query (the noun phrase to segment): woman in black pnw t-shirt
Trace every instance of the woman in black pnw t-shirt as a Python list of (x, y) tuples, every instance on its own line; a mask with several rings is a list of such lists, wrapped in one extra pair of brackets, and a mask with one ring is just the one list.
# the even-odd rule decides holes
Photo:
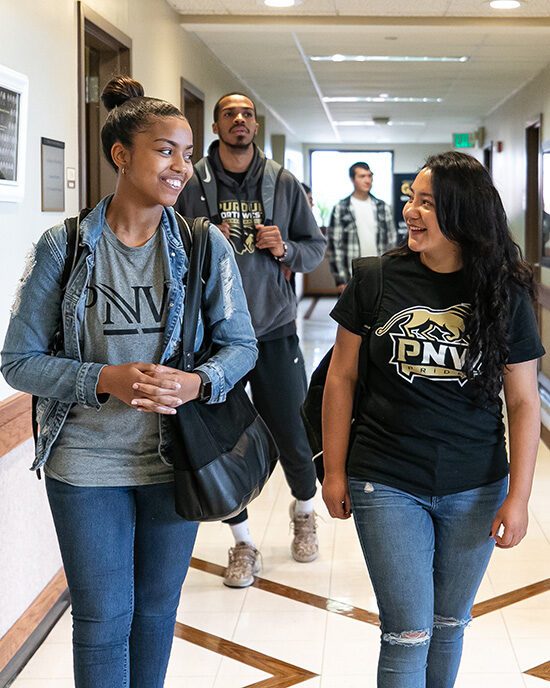
[[(378, 671), (378, 688), (453, 688), (460, 663), (464, 628), (470, 620), (471, 608), (494, 547), (509, 548), (519, 543), (527, 530), (527, 509), (539, 437), (540, 411), (537, 384), (537, 360), (543, 353), (530, 300), (533, 295), (532, 275), (510, 235), (502, 202), (487, 172), (476, 159), (456, 151), (430, 157), (416, 178), (403, 213), (408, 229), (408, 245), (390, 252), (382, 260), (382, 291), (377, 316), (368, 341), (368, 366), (358, 371), (359, 353), (367, 317), (361, 305), (364, 294), (364, 272), (356, 273), (332, 313), (339, 326), (323, 399), (324, 500), (332, 517), (348, 519), (352, 512), (380, 611), (382, 640)], [(499, 394), (503, 386), (509, 425), (510, 480)], [(354, 433), (349, 435), (356, 384), (362, 387), (355, 411)]]

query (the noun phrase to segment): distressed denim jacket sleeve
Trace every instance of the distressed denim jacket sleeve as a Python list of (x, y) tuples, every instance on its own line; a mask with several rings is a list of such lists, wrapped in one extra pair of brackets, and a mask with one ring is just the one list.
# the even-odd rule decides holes
[(96, 392), (97, 383), (103, 364), (78, 361), (78, 351), (51, 357), (50, 351), (54, 336), (60, 327), (62, 316), (62, 295), (60, 286), (66, 251), (66, 234), (63, 224), (46, 231), (29, 254), (26, 267), (18, 288), (1, 356), (1, 372), (8, 383), (16, 389), (39, 396), (88, 407), (100, 408)]
[(231, 246), (218, 229), (211, 224), (209, 232), (209, 238), (211, 250), (211, 269), (204, 291), (204, 310), (203, 314), (213, 342), (220, 349), (208, 361), (196, 368), (205, 372), (212, 382), (212, 395), (209, 403), (218, 403), (224, 401), (228, 391), (254, 367), (257, 357), (256, 341), (240, 276)]

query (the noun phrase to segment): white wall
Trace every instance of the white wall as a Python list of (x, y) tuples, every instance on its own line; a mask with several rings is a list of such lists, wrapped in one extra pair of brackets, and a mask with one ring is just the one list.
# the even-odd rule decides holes
[[(56, 0), (49, 2), (30, 0), (0, 0), (0, 63), (29, 77), (29, 120), (27, 140), (25, 197), (22, 203), (0, 203), (1, 250), (0, 255), (0, 346), (4, 339), (12, 301), (28, 250), (45, 229), (78, 211), (79, 188), (65, 190), (66, 210), (62, 213), (42, 212), (40, 208), (40, 136), (65, 141), (65, 166), (78, 169), (77, 82), (77, 0)], [(205, 93), (207, 142), (213, 139), (209, 126), (213, 105), (220, 95), (232, 89), (244, 90), (242, 84), (195, 38), (181, 29), (178, 15), (162, 0), (88, 0), (88, 6), (132, 39), (133, 76), (142, 82), (148, 95), (160, 97), (180, 105), (180, 77), (184, 77)], [(32, 447), (30, 441), (0, 459), (0, 637), (12, 625), (62, 566), (45, 496), (43, 483), (27, 470), (32, 460)], [(0, 400), (10, 396), (14, 391), (0, 378)], [(267, 112), (265, 126), (275, 127)]]
[(37, 480), (36, 475), (28, 470), (33, 441), (28, 441), (0, 459), (0, 578), (0, 639), (57, 572), (62, 565), (45, 492), (44, 481)]

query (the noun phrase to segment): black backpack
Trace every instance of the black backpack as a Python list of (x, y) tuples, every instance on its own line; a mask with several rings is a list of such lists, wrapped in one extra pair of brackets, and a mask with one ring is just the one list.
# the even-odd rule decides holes
[[(312, 374), (307, 393), (301, 409), (301, 415), (311, 449), (318, 479), (322, 483), (324, 475), (322, 435), (322, 404), (324, 389), (334, 347), (330, 348)], [(363, 370), (367, 363), (367, 352), (371, 329), (378, 315), (383, 289), (382, 257), (369, 257), (353, 260), (353, 275), (363, 274), (365, 286), (364, 300), (362, 314), (365, 320), (364, 325), (365, 332), (360, 349), (359, 358), (359, 369)], [(352, 418), (352, 433), (357, 406), (362, 390), (361, 376), (356, 386)]]
[[(78, 216), (66, 218), (64, 222), (67, 236), (67, 251), (60, 286), (63, 300), (69, 279), (81, 255), (84, 248), (80, 241), (80, 223), (92, 210), (87, 208), (80, 211)], [(211, 223), (207, 218), (200, 218), (192, 219), (183, 217), (175, 212), (184, 248), (189, 257), (192, 243), (192, 227), (194, 222)], [(58, 330), (55, 334), (50, 349), (50, 354), (54, 356), (63, 348), (64, 340), (62, 326), (62, 321), (60, 321)], [(38, 438), (37, 407), (38, 396), (32, 395), (31, 413), (32, 429), (35, 446)], [(210, 267), (210, 246), (208, 241), (206, 248), (206, 255), (203, 266), (202, 280), (206, 281)], [(39, 478), (40, 478), (40, 471), (36, 471)]]
[[(276, 196), (279, 180), (283, 170), (282, 166), (274, 160), (266, 158), (264, 161), (264, 168), (262, 173), (261, 190), (262, 203), (264, 210), (264, 225), (273, 225), (274, 208)], [(196, 175), (201, 187), (207, 205), (209, 217), (214, 224), (221, 224), (222, 220), (219, 212), (217, 183), (216, 178), (206, 157), (198, 161), (194, 167)]]

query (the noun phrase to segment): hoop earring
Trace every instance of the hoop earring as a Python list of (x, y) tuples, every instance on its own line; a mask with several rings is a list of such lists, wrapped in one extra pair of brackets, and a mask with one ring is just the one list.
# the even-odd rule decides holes
[(126, 167), (122, 167), (121, 170), (121, 172), (124, 176), (126, 173)]

